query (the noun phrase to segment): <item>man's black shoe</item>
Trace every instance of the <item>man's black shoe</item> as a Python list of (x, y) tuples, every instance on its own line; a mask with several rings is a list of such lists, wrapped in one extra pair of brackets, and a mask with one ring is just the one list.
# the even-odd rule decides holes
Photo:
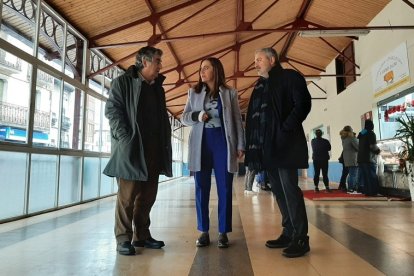
[(229, 246), (229, 241), (226, 233), (219, 233), (218, 238), (218, 247), (221, 248), (228, 248)]
[(209, 233), (207, 232), (202, 232), (202, 233), (198, 239), (197, 238), (196, 245), (198, 247), (204, 247), (209, 245), (210, 243)]
[(284, 248), (288, 247), (291, 241), (291, 238), (287, 237), (282, 234), (278, 239), (274, 240), (268, 240), (265, 245), (269, 248)]
[(124, 255), (135, 255), (135, 249), (133, 245), (132, 245), (130, 241), (127, 241), (117, 244), (117, 250), (119, 254)]
[(165, 243), (162, 241), (158, 241), (150, 237), (149, 239), (143, 240), (134, 241), (132, 244), (134, 247), (142, 247), (154, 249), (159, 249), (165, 246)]
[(284, 249), (282, 254), (286, 257), (291, 258), (300, 257), (304, 255), (308, 252), (310, 251), (309, 242), (309, 237), (305, 237), (305, 238), (294, 239), (286, 249)]
[(318, 193), (319, 193), (319, 188), (317, 187), (315, 187), (315, 192)]
[(271, 189), (268, 185), (264, 184), (262, 184), (260, 188), (265, 191), (270, 191)]

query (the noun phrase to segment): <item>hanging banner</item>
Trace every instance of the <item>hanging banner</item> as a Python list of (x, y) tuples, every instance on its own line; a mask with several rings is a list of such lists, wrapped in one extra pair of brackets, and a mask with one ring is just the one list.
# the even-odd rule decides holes
[(403, 43), (395, 49), (385, 57), (373, 65), (372, 71), (372, 76), (374, 95), (375, 98), (382, 96), (395, 90), (396, 88), (401, 86), (410, 82), (410, 78), (408, 62), (407, 50), (406, 43)]

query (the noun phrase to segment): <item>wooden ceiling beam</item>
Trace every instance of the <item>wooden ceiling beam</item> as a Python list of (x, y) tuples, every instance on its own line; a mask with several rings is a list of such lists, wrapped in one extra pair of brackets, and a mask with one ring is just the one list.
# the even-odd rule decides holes
[(360, 69), (360, 66), (359, 66), (352, 60), (337, 49), (330, 43), (325, 39), (321, 37), (319, 39), (323, 41), (326, 44), (332, 49), (335, 51), (342, 57), (351, 63), (356, 67), (359, 69)]
[(288, 61), (285, 62), (287, 63), (294, 69), (303, 75), (303, 73), (288, 60)]
[[(218, 50), (214, 52), (207, 54), (206, 55), (192, 60), (188, 62), (182, 64), (183, 67), (187, 66), (200, 61), (207, 57), (212, 56), (214, 56), (220, 53), (231, 50), (232, 52), (235, 46), (236, 45), (232, 45)], [(268, 35), (268, 33), (264, 33), (248, 39), (247, 39), (239, 43), (242, 45), (248, 43), (264, 36)], [(175, 71), (175, 68), (172, 68), (162, 72), (162, 74), (166, 74), (170, 72)]]
[(408, 0), (403, 0), (403, 2), (404, 2), (412, 8), (414, 9), (414, 4), (412, 3)]
[[(307, 77), (348, 77), (355, 76), (359, 76), (362, 74), (356, 73), (346, 73), (344, 74), (321, 74), (323, 75), (317, 74), (304, 74), (302, 75), (306, 78)], [(236, 76), (234, 77), (230, 77), (233, 78), (258, 78), (258, 76)]]
[[(387, 25), (389, 26), (366, 26), (344, 27), (303, 27), (281, 28), (259, 29), (250, 29), (226, 31), (213, 33), (200, 34), (176, 37), (162, 38), (157, 39), (157, 43), (163, 43), (193, 39), (231, 35), (239, 33), (259, 33), (263, 34), (278, 33), (296, 33), (300, 31), (312, 30), (316, 31), (319, 30), (328, 31), (363, 30), (377, 31), (384, 30), (414, 30), (414, 25), (401, 25), (393, 26)], [(110, 44), (90, 47), (90, 49), (102, 49), (113, 48), (128, 47), (137, 45), (142, 44), (147, 44), (149, 40), (142, 40), (140, 41), (135, 41), (123, 43)]]
[(327, 71), (323, 68), (318, 67), (314, 65), (309, 64), (295, 59), (286, 57), (285, 59), (287, 59), (282, 61), (291, 61), (302, 65), (308, 67), (322, 72), (326, 72)]
[(317, 84), (313, 81), (311, 81), (311, 83), (321, 90), (324, 94), (327, 94), (326, 90), (323, 89)]
[[(304, 19), (310, 8), (313, 0), (304, 0), (296, 18), (296, 19), (292, 24), (294, 28), (307, 27), (306, 22), (304, 22)], [(280, 59), (284, 59), (287, 55), (287, 53), (297, 36), (297, 32), (291, 32), (284, 45), (282, 48), (281, 52), (279, 54)]]
[[(179, 76), (178, 82), (182, 81), (181, 77), (182, 73), (184, 77), (183, 80), (186, 81), (187, 81), (187, 77), (183, 71), (183, 67), (174, 49), (171, 44), (171, 43), (168, 42), (167, 45), (168, 49), (169, 49), (171, 54), (175, 60), (177, 64), (176, 71), (178, 72)], [(151, 0), (145, 0), (146, 4), (148, 7), (151, 13), (155, 13), (156, 12), (151, 2)], [(160, 21), (158, 20), (155, 24), (157, 25), (161, 32), (162, 34), (164, 31), (164, 29)], [(155, 32), (155, 27), (154, 29)]]

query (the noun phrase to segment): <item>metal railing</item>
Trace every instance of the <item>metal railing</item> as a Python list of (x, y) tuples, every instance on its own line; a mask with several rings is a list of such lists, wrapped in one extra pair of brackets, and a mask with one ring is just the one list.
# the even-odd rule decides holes
[[(12, 126), (17, 127), (21, 127), (26, 128), (28, 123), (29, 108), (27, 107), (12, 104), (3, 102), (0, 101), (0, 124)], [(36, 110), (34, 114), (34, 130), (46, 131), (50, 131), (50, 112), (47, 112)]]

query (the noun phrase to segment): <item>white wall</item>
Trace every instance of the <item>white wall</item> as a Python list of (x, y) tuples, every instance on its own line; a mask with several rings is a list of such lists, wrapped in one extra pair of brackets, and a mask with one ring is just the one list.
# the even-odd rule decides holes
[[(339, 135), (339, 131), (346, 125), (351, 125), (357, 134), (361, 129), (361, 121), (360, 116), (365, 113), (372, 110), (374, 118), (375, 130), (379, 138), (377, 118), (377, 102), (382, 99), (387, 98), (414, 85), (414, 30), (388, 30), (384, 31), (371, 31), (367, 36), (358, 38), (360, 39), (354, 42), (356, 63), (361, 67), (356, 71), (362, 75), (344, 91), (337, 96), (336, 83), (336, 78), (323, 78), (315, 83), (327, 91), (327, 100), (312, 100), (312, 109), (308, 117), (304, 123), (305, 133), (309, 134), (316, 127), (321, 125), (330, 126), (330, 133), (332, 148), (331, 154), (333, 162), (338, 158), (342, 150), (341, 141)], [(380, 98), (374, 98), (372, 85), (371, 70), (372, 66), (403, 42), (407, 43), (408, 56), (411, 79), (411, 83), (400, 87)], [(402, 1), (398, 0), (393, 0), (370, 22), (369, 26), (408, 25), (414, 25), (414, 10)], [(320, 90), (313, 85), (309, 85), (308, 87), (312, 95), (325, 96)], [(321, 74), (335, 74), (335, 60), (326, 69), (326, 73)]]

